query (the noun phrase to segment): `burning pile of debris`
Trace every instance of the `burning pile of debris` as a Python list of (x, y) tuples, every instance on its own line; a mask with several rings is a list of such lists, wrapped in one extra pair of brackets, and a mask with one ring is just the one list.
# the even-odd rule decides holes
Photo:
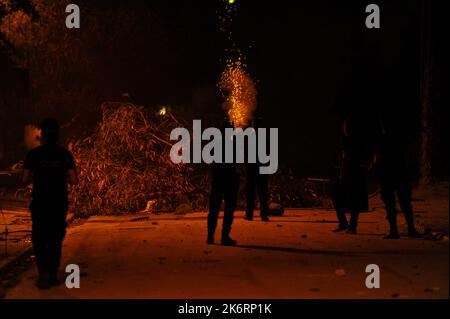
[[(93, 134), (89, 137), (74, 143), (72, 149), (80, 173), (80, 183), (72, 189), (71, 194), (75, 213), (79, 216), (86, 216), (94, 214), (117, 214), (150, 209), (147, 204), (163, 206), (170, 204), (182, 194), (192, 192), (192, 187), (189, 182), (189, 168), (185, 165), (172, 163), (168, 154), (172, 145), (169, 141), (170, 132), (173, 128), (183, 126), (182, 121), (169, 112), (150, 112), (142, 107), (129, 103), (120, 103), (112, 102), (102, 104), (102, 119)], [(150, 207), (154, 209), (165, 209), (162, 207)]]

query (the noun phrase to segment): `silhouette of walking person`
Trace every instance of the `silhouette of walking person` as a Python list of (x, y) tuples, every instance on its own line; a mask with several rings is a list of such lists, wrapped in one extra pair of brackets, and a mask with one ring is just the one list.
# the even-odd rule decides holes
[(24, 183), (32, 182), (33, 186), (32, 197), (30, 208), (32, 219), (32, 242), (39, 275), (36, 285), (40, 289), (47, 289), (59, 283), (57, 276), (62, 250), (62, 244), (66, 231), (66, 217), (68, 209), (68, 194), (67, 183), (78, 184), (78, 179), (72, 154), (62, 146), (58, 145), (59, 133), (59, 126), (56, 120), (52, 118), (47, 118), (41, 124), (41, 145), (28, 153), (24, 164), (23, 179)]
[(382, 131), (379, 137), (377, 145), (376, 161), (376, 165), (378, 172), (381, 190), (381, 197), (384, 203), (390, 228), (389, 234), (384, 237), (386, 239), (396, 239), (400, 238), (397, 226), (397, 217), (396, 200), (398, 200), (408, 226), (408, 237), (418, 238), (422, 235), (415, 229), (413, 209), (411, 202), (412, 191), (408, 179), (408, 174), (405, 156), (404, 143), (401, 137), (388, 128), (382, 127)]

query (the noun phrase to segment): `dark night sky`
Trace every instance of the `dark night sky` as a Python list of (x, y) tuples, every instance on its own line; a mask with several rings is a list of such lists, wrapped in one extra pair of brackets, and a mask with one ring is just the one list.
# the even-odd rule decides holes
[[(280, 162), (295, 168), (300, 175), (327, 175), (334, 164), (337, 149), (340, 118), (345, 108), (355, 108), (373, 119), (384, 109), (391, 115), (412, 144), (418, 139), (420, 55), (420, 1), (377, 1), (381, 8), (381, 30), (367, 30), (364, 26), (366, 1), (301, 1), (293, 5), (293, 1), (259, 2), (238, 0), (236, 17), (233, 24), (233, 34), (237, 44), (246, 54), (250, 74), (258, 81), (258, 111), (269, 125), (280, 129)], [(221, 10), (220, 1), (202, 1), (177, 4), (173, 1), (165, 1), (163, 12), (174, 18), (173, 22), (187, 33), (190, 40), (188, 44), (192, 87), (213, 86), (223, 66), (219, 61), (223, 56), (226, 43), (219, 31), (216, 11)]]
[[(381, 30), (366, 30), (364, 22), (366, 17), (365, 6), (372, 2), (352, 0), (343, 1), (327, 0), (303, 1), (262, 1), (236, 0), (237, 10), (233, 26), (233, 32), (237, 44), (245, 53), (250, 74), (257, 81), (258, 95), (258, 111), (267, 124), (280, 129), (280, 163), (294, 168), (299, 175), (318, 176), (329, 175), (334, 164), (338, 143), (339, 122), (345, 109), (366, 113), (366, 118), (375, 118), (380, 113), (387, 113), (398, 122), (398, 126), (410, 139), (411, 148), (417, 147), (419, 120), (420, 34), (421, 0), (375, 1), (381, 8)], [(80, 0), (80, 6), (91, 6), (101, 10), (106, 9), (156, 12), (157, 21), (150, 23), (144, 19), (137, 21), (137, 32), (125, 39), (124, 49), (109, 56), (102, 55), (100, 38), (99, 48), (91, 54), (109, 69), (104, 81), (111, 83), (111, 91), (98, 97), (100, 101), (116, 96), (121, 91), (128, 91), (135, 102), (150, 106), (162, 103), (166, 104), (192, 106), (193, 93), (196, 89), (214, 86), (223, 68), (221, 61), (227, 43), (219, 30), (218, 13), (222, 8), (222, 0), (177, 1), (173, 0), (87, 1)], [(433, 4), (433, 46), (435, 62), (434, 107), (434, 125), (442, 136), (435, 146), (440, 156), (440, 175), (448, 176), (448, 132), (446, 120), (448, 113), (448, 23), (445, 14), (448, 10), (448, 2), (435, 0)], [(194, 109), (193, 114), (201, 118), (217, 111), (214, 104), (208, 109)]]

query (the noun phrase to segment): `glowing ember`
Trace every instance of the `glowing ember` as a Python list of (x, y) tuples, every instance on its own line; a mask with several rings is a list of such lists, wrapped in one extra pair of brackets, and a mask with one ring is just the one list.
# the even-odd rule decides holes
[(256, 98), (257, 92), (253, 81), (250, 76), (246, 73), (240, 60), (228, 63), (226, 68), (222, 74), (219, 84), (221, 90), (228, 93), (226, 104), (228, 107), (228, 117), (235, 127), (246, 127), (252, 116), (253, 112), (256, 108)]

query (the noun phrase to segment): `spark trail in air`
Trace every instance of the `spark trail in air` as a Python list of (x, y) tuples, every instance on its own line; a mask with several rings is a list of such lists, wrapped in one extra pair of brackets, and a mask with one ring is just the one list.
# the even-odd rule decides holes
[(235, 0), (224, 0), (224, 14), (220, 17), (221, 27), (221, 31), (225, 34), (230, 45), (226, 49), (227, 58), (225, 68), (222, 74), (218, 85), (222, 92), (227, 92), (227, 98), (226, 104), (229, 105), (228, 114), (229, 120), (233, 123), (235, 127), (246, 127), (256, 108), (256, 101), (257, 91), (254, 82), (245, 69), (244, 57), (233, 41), (233, 37), (231, 27), (233, 17), (236, 12), (236, 5)]

